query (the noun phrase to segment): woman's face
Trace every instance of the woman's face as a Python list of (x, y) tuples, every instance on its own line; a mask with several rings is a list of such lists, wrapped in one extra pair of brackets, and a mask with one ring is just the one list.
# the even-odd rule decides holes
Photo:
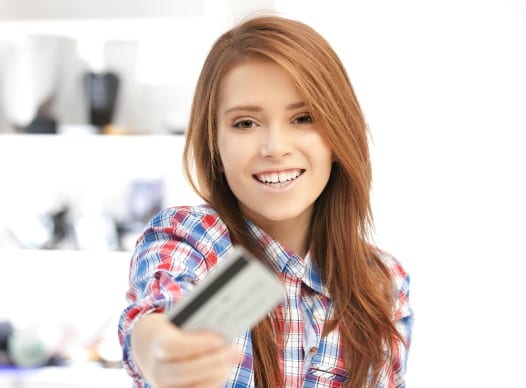
[(332, 152), (322, 137), (291, 78), (281, 67), (270, 61), (259, 59), (251, 59), (236, 66), (227, 73), (221, 84), (217, 114), (218, 134), (218, 146), (223, 172), (232, 191), (239, 201), (243, 214), (262, 228), (272, 228), (275, 223), (289, 221), (308, 226), (314, 203), (326, 185), (331, 172)]

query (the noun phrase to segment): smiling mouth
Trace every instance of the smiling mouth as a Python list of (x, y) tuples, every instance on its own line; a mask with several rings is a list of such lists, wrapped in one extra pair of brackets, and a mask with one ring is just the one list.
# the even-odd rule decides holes
[(290, 170), (279, 172), (270, 173), (254, 174), (253, 177), (260, 182), (269, 186), (280, 186), (286, 183), (292, 182), (302, 175), (306, 171), (303, 169), (293, 169), (295, 170)]

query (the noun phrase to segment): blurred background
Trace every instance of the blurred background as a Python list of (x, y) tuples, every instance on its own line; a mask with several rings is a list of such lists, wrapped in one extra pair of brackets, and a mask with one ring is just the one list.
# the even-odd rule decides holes
[(525, 219), (526, 43), (526, 2), (519, 0), (368, 1), (258, 0), (155, 0), (74, 0), (0, 0), (0, 366), (0, 387), (127, 387), (131, 383), (119, 365), (120, 357), (115, 325), (124, 303), (130, 250), (146, 221), (163, 206), (200, 203), (182, 176), (180, 158), (193, 90), (204, 58), (217, 36), (250, 12), (270, 11), (304, 21), (324, 35), (344, 61), (370, 127), (374, 176), (373, 197), (377, 244), (397, 256), (412, 276), (411, 296), (416, 317), (408, 374), (408, 387), (525, 387), (522, 371), (526, 341), (524, 262)]

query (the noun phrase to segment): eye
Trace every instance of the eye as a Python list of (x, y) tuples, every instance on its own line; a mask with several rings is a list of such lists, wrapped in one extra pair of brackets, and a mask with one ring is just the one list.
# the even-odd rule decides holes
[(255, 122), (249, 119), (241, 119), (243, 120), (236, 121), (233, 125), (233, 127), (240, 129), (247, 129), (252, 128), (256, 125)]
[(312, 123), (313, 121), (312, 116), (309, 114), (301, 114), (294, 119), (293, 122), (297, 124), (305, 124)]

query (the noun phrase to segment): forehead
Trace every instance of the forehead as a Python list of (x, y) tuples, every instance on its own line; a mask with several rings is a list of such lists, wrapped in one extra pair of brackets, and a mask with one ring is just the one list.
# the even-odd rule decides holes
[(260, 103), (266, 102), (270, 99), (274, 100), (276, 103), (283, 102), (289, 103), (301, 100), (300, 94), (291, 77), (281, 66), (270, 60), (258, 58), (250, 58), (240, 62), (227, 71), (220, 83), (219, 94), (219, 109), (228, 109), (229, 105), (244, 104), (252, 104), (256, 105)]

